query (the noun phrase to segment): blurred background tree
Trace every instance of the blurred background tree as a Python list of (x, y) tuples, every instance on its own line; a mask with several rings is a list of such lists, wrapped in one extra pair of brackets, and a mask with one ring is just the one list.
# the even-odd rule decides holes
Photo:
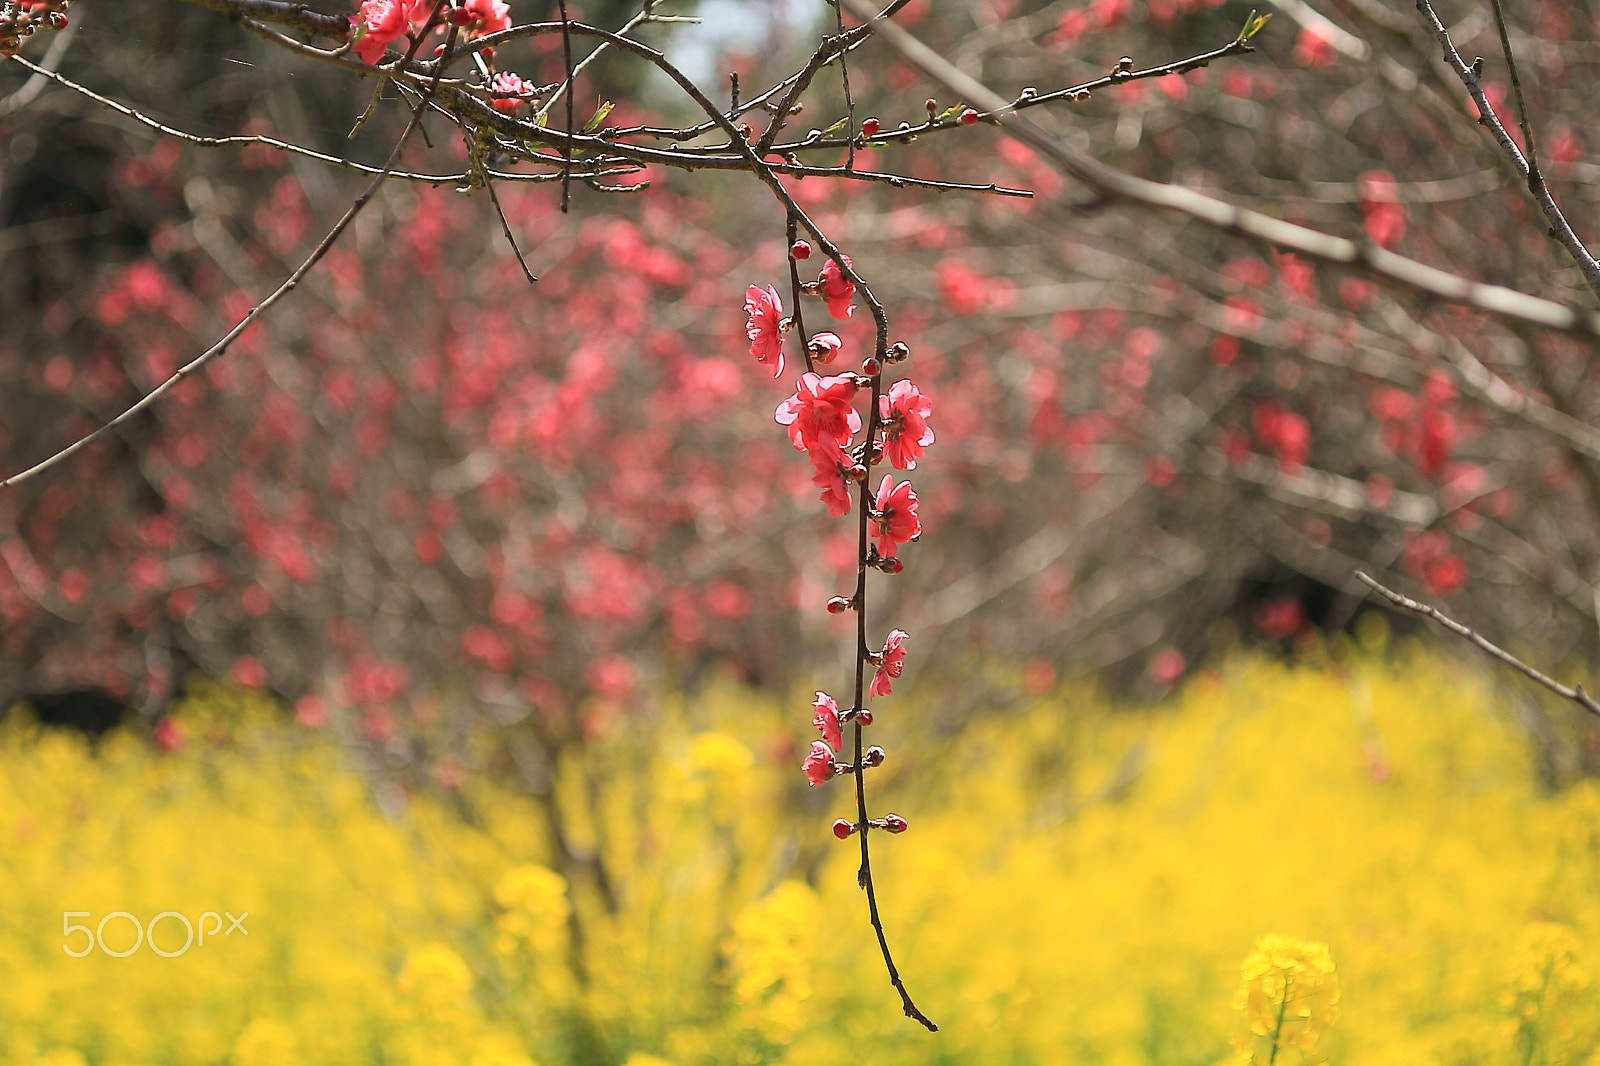
[[(769, 417), (784, 392), (748, 359), (738, 298), (745, 284), (779, 282), (785, 266), (782, 216), (746, 176), (652, 171), (646, 193), (603, 196), (578, 187), (568, 216), (551, 186), (499, 183), (499, 198), (541, 281), (526, 285), (484, 195), (393, 180), (297, 294), (204, 375), (117, 438), (0, 498), (0, 700), (98, 691), (155, 721), (195, 671), (270, 691), (411, 782), (443, 766), (510, 770), (539, 792), (563, 753), (638, 706), (657, 682), (679, 687), (715, 671), (781, 690), (839, 661), (844, 623), (821, 610), (854, 572), (854, 544), (820, 522), (814, 487)], [(1033, 685), (1085, 669), (1147, 694), (1168, 687), (1233, 635), (1291, 644), (1350, 623), (1361, 598), (1356, 565), (1442, 600), (1497, 640), (1528, 643), (1550, 664), (1588, 661), (1596, 637), (1598, 434), (1585, 344), (1500, 323), (1138, 208), (1095, 201), (1008, 137), (980, 125), (862, 153), (863, 165), (930, 178), (1030, 187), (1033, 201), (808, 178), (788, 187), (874, 282), (933, 397), (939, 455), (918, 472), (927, 532), (888, 606), (928, 662), (994, 649), (1028, 661)], [(0, 453), (10, 474), (114, 413), (217, 337), (302, 258), (366, 179), (261, 147), (202, 149), (163, 137), (13, 63), (0, 67)], [(1284, 0), (1253, 54), (1052, 106), (1077, 143), (1116, 166), (1399, 251), (1451, 271), (1587, 307), (1590, 301), (1408, 1)], [(150, 1), (74, 7), (70, 29), (30, 40), (23, 54), (172, 126), (201, 135), (259, 132), (377, 165), (408, 116), (392, 99), (349, 141), (371, 85), (260, 40), (195, 5)], [(1239, 33), (1248, 5), (1195, 0), (918, 3), (898, 20), (997, 92), (1047, 91), (1102, 76), (1126, 54), (1141, 68), (1221, 46)], [(1563, 204), (1590, 204), (1596, 168), (1583, 124), (1596, 14), (1589, 2), (1533, 4), (1509, 13), (1547, 174)], [(734, 70), (749, 94), (800, 66), (833, 11), (754, 3), (703, 6), (717, 26), (644, 26), (651, 45), (709, 55), (701, 84), (720, 100)], [(873, 41), (849, 56), (856, 116), (916, 124), (939, 92)], [(614, 123), (693, 120), (655, 74), (615, 54), (579, 80), (578, 117), (615, 98)], [(1449, 13), (1458, 47), (1487, 57), (1485, 80), (1506, 100), (1504, 71), (1487, 6), (1461, 3)], [(448, 125), (429, 123), (404, 165), (428, 173), (459, 173), (465, 152)], [(1564, 773), (1586, 772), (1597, 746), (1565, 717), (1538, 727)], [(506, 46), (499, 62), (543, 83), (561, 76), (558, 38)], [(825, 75), (795, 123), (825, 128), (846, 113), (836, 76)], [(573, 4), (573, 17), (617, 27), (632, 8)], [(549, 17), (552, 4), (517, 2), (517, 22)], [(470, 751), (465, 737), (486, 725), (502, 743)], [(858, 351), (869, 325), (855, 320), (839, 330)]]

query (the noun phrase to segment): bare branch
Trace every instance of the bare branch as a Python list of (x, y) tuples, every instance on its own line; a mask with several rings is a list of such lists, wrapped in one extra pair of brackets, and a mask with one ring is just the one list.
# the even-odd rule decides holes
[[(418, 128), (427, 108), (419, 107), (392, 150), (385, 165), (296, 270), (213, 346), (177, 370), (165, 381), (110, 421), (42, 461), (0, 482), (0, 490), (11, 488), (61, 463), (147, 408), (228, 349), (247, 328), (297, 286), (333, 245), (380, 187), (411, 136)], [(436, 88), (435, 84), (429, 86), (425, 104)], [(453, 44), (456, 32), (453, 26), (449, 42)]]
[(1504, 153), (1524, 179), (1530, 192), (1550, 224), (1550, 234), (1562, 243), (1582, 272), (1591, 290), (1600, 297), (1600, 264), (1576, 234), (1556, 203), (1537, 165), (1533, 150), (1532, 132), (1528, 124), (1520, 84), (1498, 0), (1493, 5), (1528, 152), (1524, 154), (1518, 147), (1489, 103), (1477, 71), (1463, 60), (1429, 0), (1416, 0), (1416, 5), (1438, 38), (1448, 64), (1462, 81), (1479, 110), (1479, 122), (1489, 130)]
[(1492, 657), (1506, 664), (1555, 694), (1578, 705), (1593, 715), (1600, 717), (1600, 705), (1579, 686), (1566, 686), (1535, 669), (1488, 640), (1470, 628), (1450, 618), (1434, 607), (1403, 595), (1383, 585), (1362, 571), (1357, 570), (1353, 576), (1400, 608), (1432, 619), (1451, 631), (1468, 640)]

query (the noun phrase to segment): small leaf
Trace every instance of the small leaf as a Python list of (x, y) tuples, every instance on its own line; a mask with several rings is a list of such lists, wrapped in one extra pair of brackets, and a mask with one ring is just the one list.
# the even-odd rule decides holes
[(1239, 41), (1246, 41), (1253, 37), (1262, 29), (1272, 16), (1271, 12), (1258, 16), (1253, 8), (1243, 27), (1238, 38)]
[(958, 103), (938, 114), (934, 121), (939, 122), (945, 122), (953, 119), (966, 109), (965, 103)]
[(842, 118), (837, 121), (825, 129), (822, 134), (825, 137), (829, 137), (838, 133), (844, 129), (848, 120), (847, 118)]
[(601, 103), (594, 114), (586, 123), (581, 132), (589, 135), (599, 128), (614, 107), (614, 101), (607, 100)]

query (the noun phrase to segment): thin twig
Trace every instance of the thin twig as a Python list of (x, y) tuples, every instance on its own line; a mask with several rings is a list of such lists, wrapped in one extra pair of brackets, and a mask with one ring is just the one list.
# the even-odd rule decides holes
[[(849, 77), (847, 55), (841, 51), (838, 56), (842, 87), (846, 110), (847, 156), (845, 166), (846, 171), (854, 170), (857, 130), (855, 116), (855, 105)], [(836, 32), (842, 35), (844, 31), (843, 10), (837, 0), (833, 0), (836, 18)]]
[[(202, 147), (219, 147), (260, 145), (369, 175), (382, 174), (382, 168), (348, 160), (265, 135), (232, 135), (217, 137), (195, 134), (163, 123), (124, 103), (96, 92), (56, 72), (34, 64), (19, 56), (12, 56), (10, 60), (107, 108), (134, 120), (159, 133)], [(430, 174), (390, 169), (387, 177), (439, 185), (461, 182), (468, 177), (468, 173), (448, 174)], [(494, 174), (503, 179), (544, 178), (540, 175)]]
[(795, 332), (798, 338), (808, 372), (814, 372), (815, 368), (809, 345), (809, 340), (803, 321), (801, 284), (798, 263), (793, 254), (793, 249), (798, 237), (798, 221), (793, 213), (788, 213), (786, 219), (786, 230), (789, 252), (787, 256), (791, 283), (792, 317)]
[(1501, 0), (1490, 0), (1512, 88), (1520, 126), (1523, 136), (1530, 177), (1539, 175), (1533, 128), (1530, 123), (1521, 83), (1504, 16)]
[(562, 173), (562, 187), (560, 203), (560, 210), (565, 214), (569, 210), (572, 151), (571, 139), (574, 127), (575, 68), (572, 60), (570, 24), (565, 0), (558, 0), (562, 29), (562, 42), (566, 88), (565, 101), (566, 130), (567, 138), (562, 147), (564, 161)]
[[(615, 32), (618, 37), (624, 36), (643, 22), (668, 23), (702, 23), (702, 19), (696, 16), (675, 16), (657, 15), (648, 10), (642, 10)], [(572, 72), (574, 78), (596, 59), (610, 46), (610, 42), (602, 40), (587, 56), (577, 63)], [(568, 90), (568, 83), (562, 82), (534, 113), (535, 117), (548, 114), (550, 109)]]
[(1383, 585), (1362, 571), (1356, 570), (1354, 576), (1397, 606), (1409, 611), (1432, 619), (1451, 631), (1471, 642), (1487, 654), (1511, 667), (1555, 694), (1578, 705), (1593, 715), (1600, 716), (1600, 705), (1580, 686), (1566, 686), (1535, 669), (1488, 640), (1472, 629), (1450, 618), (1434, 607), (1403, 595)]
[[(1416, 6), (1436, 35), (1448, 64), (1462, 81), (1479, 110), (1479, 122), (1487, 128), (1508, 159), (1525, 181), (1530, 192), (1550, 225), (1550, 234), (1561, 242), (1580, 269), (1591, 291), (1600, 298), (1600, 264), (1577, 235), (1555, 201), (1532, 155), (1533, 143), (1524, 113), (1522, 121), (1529, 152), (1526, 156), (1510, 136), (1488, 100), (1477, 72), (1463, 60), (1429, 0), (1416, 0)], [(1507, 61), (1511, 66), (1511, 80), (1516, 89), (1517, 106), (1521, 112), (1523, 103), (1508, 39), (1502, 26), (1501, 32)], [(1498, 19), (1500, 10), (1496, 3), (1495, 10)]]
[[(333, 245), (382, 184), (406, 144), (419, 125), (426, 109), (419, 107), (392, 150), (385, 165), (296, 270), (213, 346), (177, 370), (166, 380), (110, 421), (42, 461), (0, 482), (0, 490), (13, 487), (61, 463), (111, 431), (126, 423), (226, 351), (247, 328), (297, 286)], [(455, 44), (456, 28), (452, 27), (446, 50)], [(436, 86), (429, 86), (430, 95)]]
[(536, 283), (538, 279), (530, 269), (518, 244), (494, 188), (493, 182), (486, 180), (484, 184), (488, 192), (493, 206), (501, 224), (503, 233), (526, 277), (530, 284)]

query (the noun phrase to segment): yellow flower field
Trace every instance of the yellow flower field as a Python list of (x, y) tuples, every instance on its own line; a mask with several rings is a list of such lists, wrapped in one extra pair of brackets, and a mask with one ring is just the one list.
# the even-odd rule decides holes
[(576, 862), (556, 859), (541, 801), (474, 773), (454, 797), (372, 790), (332, 743), (251, 697), (209, 689), (178, 711), (191, 742), (165, 756), (130, 734), (89, 744), (12, 719), (0, 734), (0, 1062), (31, 1066), (154, 1066), (378, 1063), (450, 1066), (927, 1063), (1211, 1066), (1222, 1062), (1520, 1066), (1591, 1062), (1600, 1033), (1600, 1003), (1591, 975), (1600, 955), (1600, 787), (1547, 792), (1502, 697), (1473, 667), (1412, 648), (1385, 658), (1351, 653), (1296, 667), (1241, 656), (1152, 709), (1116, 708), (1084, 685), (990, 709), (955, 729), (948, 692), (929, 680), (882, 703), (875, 732), (891, 756), (873, 780), (875, 813), (903, 813), (910, 832), (874, 835), (874, 866), (890, 942), (917, 1002), (944, 1030), (930, 1035), (900, 1016), (855, 885), (855, 842), (834, 841), (828, 823), (851, 810), (844, 781), (808, 790), (798, 769), (811, 700), (725, 687), (655, 701), (557, 774), (551, 790)]

